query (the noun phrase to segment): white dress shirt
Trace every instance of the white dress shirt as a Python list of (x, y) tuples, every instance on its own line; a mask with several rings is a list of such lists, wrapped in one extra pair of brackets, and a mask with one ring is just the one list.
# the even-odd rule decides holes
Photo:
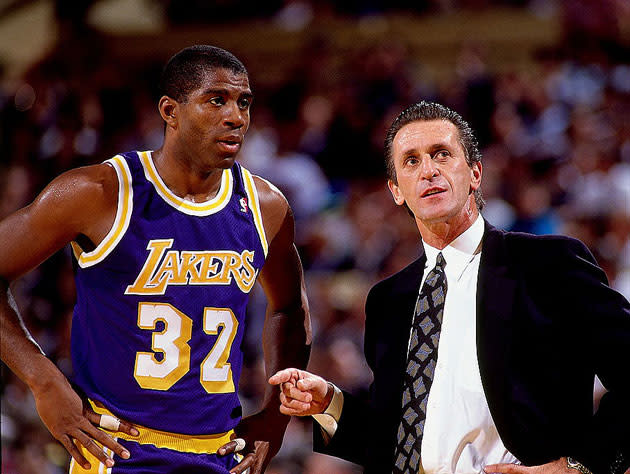
[[(491, 416), (482, 385), (477, 358), (476, 335), (476, 299), (479, 264), (481, 255), (480, 246), (484, 231), (484, 220), (479, 216), (473, 225), (441, 251), (446, 262), (445, 271), (448, 285), (438, 349), (438, 357), (432, 385), (429, 394), (421, 453), (421, 462), (426, 473), (482, 473), (484, 465), (498, 463), (514, 463), (518, 461), (503, 445)], [(427, 259), (422, 283), (434, 265), (440, 250), (423, 243)]]
[[(427, 412), (421, 449), (421, 463), (426, 474), (467, 473), (482, 473), (485, 465), (499, 463), (518, 463), (517, 459), (507, 450), (500, 439), (490, 412), (483, 389), (478, 365), (476, 345), (476, 296), (479, 265), (481, 253), (480, 246), (484, 231), (484, 220), (479, 216), (473, 225), (441, 251), (446, 262), (445, 271), (448, 285), (439, 342), (437, 363), (427, 405)], [(343, 395), (335, 389), (334, 401), (324, 415), (314, 416), (328, 435), (333, 436), (337, 426), (333, 420), (338, 420), (343, 406)], [(421, 286), (430, 270), (434, 267), (440, 250), (423, 243), (427, 259)]]

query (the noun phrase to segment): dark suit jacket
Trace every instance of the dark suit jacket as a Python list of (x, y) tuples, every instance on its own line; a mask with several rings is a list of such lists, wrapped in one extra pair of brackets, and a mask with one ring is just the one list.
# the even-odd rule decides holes
[[(597, 474), (608, 472), (614, 459), (622, 454), (630, 464), (630, 303), (609, 287), (604, 273), (585, 246), (577, 240), (559, 236), (537, 236), (499, 231), (486, 223), (477, 287), (477, 353), (483, 387), (492, 416), (504, 445), (525, 465), (543, 464), (564, 456), (573, 456)], [(315, 450), (361, 464), (371, 473), (391, 473), (397, 428), (401, 414), (402, 384), (413, 311), (426, 260), (423, 254), (417, 261), (372, 288), (366, 302), (365, 356), (374, 376), (367, 401), (344, 392), (345, 403), (337, 431), (328, 445), (324, 446), (319, 428), (314, 429)], [(593, 416), (593, 381), (596, 373), (609, 391), (603, 398), (597, 414)]]

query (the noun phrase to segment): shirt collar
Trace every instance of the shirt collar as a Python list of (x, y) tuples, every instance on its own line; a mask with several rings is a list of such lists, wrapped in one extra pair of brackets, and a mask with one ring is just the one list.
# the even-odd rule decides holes
[(423, 242), (424, 249), (427, 257), (426, 268), (434, 268), (438, 253), (442, 252), (446, 263), (445, 269), (447, 276), (452, 275), (459, 278), (466, 267), (477, 253), (484, 233), (484, 222), (480, 214), (473, 224), (448, 245), (444, 249), (440, 250)]

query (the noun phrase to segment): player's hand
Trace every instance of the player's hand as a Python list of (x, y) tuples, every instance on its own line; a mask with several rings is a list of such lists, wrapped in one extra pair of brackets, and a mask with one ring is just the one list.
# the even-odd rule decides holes
[(217, 454), (222, 455), (228, 455), (235, 452), (240, 452), (245, 457), (239, 464), (231, 469), (230, 473), (238, 474), (243, 473), (249, 468), (249, 474), (262, 474), (270, 460), (280, 449), (283, 437), (289, 418), (280, 415), (276, 409), (270, 410), (264, 410), (242, 419), (235, 430), (237, 437), (245, 442), (245, 447), (239, 446), (237, 440), (233, 440), (219, 448)]
[(567, 467), (567, 459), (564, 457), (555, 461), (541, 465), (529, 467), (517, 464), (497, 464), (485, 466), (484, 471), (489, 474), (494, 473), (517, 474), (576, 474), (576, 470)]
[[(101, 416), (93, 411), (87, 403), (83, 401), (70, 385), (65, 377), (60, 373), (33, 390), (33, 393), (40, 418), (54, 437), (60, 441), (77, 463), (86, 469), (90, 469), (91, 465), (81, 453), (77, 445), (81, 445), (85, 448), (107, 467), (112, 467), (114, 462), (95, 441), (110, 449), (119, 456), (125, 459), (130, 458), (130, 453), (109, 435), (96, 427), (101, 421)], [(132, 425), (121, 420), (117, 431), (137, 436), (138, 432)]]
[(323, 413), (329, 405), (333, 395), (334, 391), (331, 385), (323, 378), (306, 371), (293, 368), (289, 368), (280, 371), (273, 375), (268, 381), (272, 385), (279, 385), (281, 390), (280, 397), (281, 404), (280, 408), (280, 412), (287, 415), (301, 416), (305, 416)]

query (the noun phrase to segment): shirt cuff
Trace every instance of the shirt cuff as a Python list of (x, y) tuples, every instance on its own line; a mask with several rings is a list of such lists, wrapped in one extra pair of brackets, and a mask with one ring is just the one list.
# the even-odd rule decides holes
[(342, 391), (335, 385), (329, 382), (329, 383), (333, 388), (333, 395), (329, 405), (324, 412), (320, 414), (312, 415), (315, 420), (321, 427), (325, 443), (327, 443), (334, 435), (337, 429), (338, 422), (342, 412), (344, 401), (344, 397)]

